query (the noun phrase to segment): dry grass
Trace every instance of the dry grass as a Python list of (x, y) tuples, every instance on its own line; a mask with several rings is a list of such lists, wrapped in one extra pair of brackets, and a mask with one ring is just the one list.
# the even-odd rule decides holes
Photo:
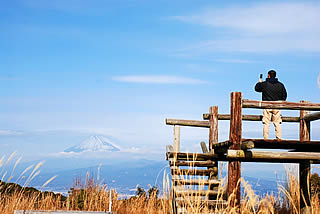
[[(173, 196), (170, 183), (169, 175), (164, 172), (163, 181), (163, 194), (158, 198), (156, 194), (149, 195), (144, 194), (126, 199), (119, 199), (117, 192), (113, 190), (108, 189), (107, 186), (96, 183), (92, 177), (87, 176), (84, 182), (76, 178), (68, 200), (59, 195), (37, 192), (31, 193), (27, 193), (25, 189), (16, 190), (12, 192), (4, 191), (0, 191), (0, 214), (12, 214), (14, 210), (77, 210), (100, 211), (108, 211), (111, 191), (112, 211), (118, 214), (135, 214), (139, 213), (160, 214), (167, 214), (172, 213), (173, 206), (172, 202)], [(207, 203), (203, 203), (203, 197), (198, 195), (194, 196), (184, 196), (186, 213), (255, 213), (259, 214), (270, 213), (277, 213), (281, 214), (288, 213), (299, 213), (299, 206), (300, 202), (299, 187), (297, 178), (293, 172), (288, 171), (287, 176), (287, 182), (285, 186), (280, 186), (277, 195), (271, 194), (260, 197), (256, 195), (249, 184), (243, 180), (241, 182), (244, 189), (244, 194), (242, 195), (241, 208), (239, 209), (230, 206), (233, 195), (229, 197), (225, 206), (218, 205), (209, 207)], [(320, 213), (320, 203), (319, 199), (316, 195), (311, 198), (311, 213)], [(39, 166), (36, 165), (25, 182), (28, 183), (37, 173)], [(219, 194), (218, 201), (223, 202), (223, 194)], [(224, 184), (219, 186), (219, 191), (223, 192), (224, 188)], [(0, 162), (0, 168), (4, 165), (3, 158)], [(200, 186), (200, 190), (205, 188)]]

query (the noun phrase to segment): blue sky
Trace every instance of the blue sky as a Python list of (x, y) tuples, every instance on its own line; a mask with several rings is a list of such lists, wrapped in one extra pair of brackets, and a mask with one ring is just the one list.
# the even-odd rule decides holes
[[(155, 159), (164, 159), (165, 145), (172, 143), (172, 127), (165, 126), (164, 118), (202, 119), (202, 113), (206, 113), (211, 105), (219, 105), (219, 113), (229, 113), (230, 91), (242, 91), (245, 98), (259, 100), (262, 96), (252, 90), (261, 72), (266, 76), (268, 70), (275, 69), (278, 73), (279, 80), (286, 84), (289, 101), (307, 100), (318, 103), (320, 90), (317, 81), (320, 70), (320, 5), (317, 1), (197, 1), (181, 0), (175, 1), (163, 0), (159, 1), (111, 0), (67, 0), (13, 0), (1, 2), (0, 10), (0, 91), (0, 143), (2, 155), (15, 151), (27, 157), (39, 157), (54, 153), (58, 153), (71, 146), (78, 143), (91, 134), (101, 134), (113, 137), (122, 147), (135, 148), (150, 152)], [(208, 130), (203, 129), (183, 128), (181, 132), (182, 136), (182, 148), (190, 150), (200, 150), (199, 142), (207, 139)], [(244, 137), (262, 137), (262, 123), (244, 123)], [(283, 134), (285, 138), (297, 138), (298, 125), (284, 124)], [(219, 131), (220, 139), (224, 140), (228, 135), (228, 123), (221, 122)], [(320, 123), (314, 123), (312, 130), (312, 139), (319, 138)], [(261, 113), (257, 110), (245, 110), (246, 113)], [(288, 115), (298, 115), (298, 112), (283, 112)]]

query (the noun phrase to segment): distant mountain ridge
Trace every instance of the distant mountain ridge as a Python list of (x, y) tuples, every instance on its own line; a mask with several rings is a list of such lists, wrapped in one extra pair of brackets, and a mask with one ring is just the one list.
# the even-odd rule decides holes
[(98, 135), (94, 135), (87, 138), (79, 144), (75, 145), (63, 151), (66, 152), (73, 152), (77, 153), (86, 152), (116, 152), (121, 150), (121, 148), (105, 136)]

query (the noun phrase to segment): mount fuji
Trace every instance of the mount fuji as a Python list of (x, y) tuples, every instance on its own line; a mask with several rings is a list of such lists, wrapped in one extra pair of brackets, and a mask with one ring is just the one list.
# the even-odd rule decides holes
[(76, 145), (65, 150), (64, 152), (72, 152), (76, 153), (87, 152), (116, 152), (121, 150), (121, 148), (115, 144), (109, 139), (107, 137), (103, 136), (94, 135), (87, 138), (79, 144)]

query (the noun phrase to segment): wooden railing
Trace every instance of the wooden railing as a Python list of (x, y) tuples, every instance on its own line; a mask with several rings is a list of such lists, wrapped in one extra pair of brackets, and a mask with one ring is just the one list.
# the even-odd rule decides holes
[[(166, 119), (166, 125), (174, 125), (174, 152), (178, 153), (180, 146), (180, 126), (191, 126), (196, 127), (209, 128), (209, 156), (211, 152), (212, 161), (228, 161), (228, 195), (235, 191), (236, 197), (235, 204), (240, 204), (240, 189), (239, 180), (241, 176), (241, 162), (284, 162), (299, 163), (300, 184), (301, 198), (301, 208), (305, 207), (305, 205), (310, 206), (308, 181), (310, 174), (310, 163), (320, 163), (320, 141), (310, 141), (310, 128), (311, 122), (320, 119), (320, 112), (311, 113), (308, 111), (320, 111), (320, 103), (312, 103), (305, 101), (298, 102), (276, 101), (259, 101), (242, 99), (242, 92), (231, 92), (231, 105), (230, 114), (218, 114), (218, 106), (213, 106), (209, 108), (209, 113), (203, 114), (203, 120), (192, 120)], [(262, 115), (242, 115), (242, 108), (273, 109), (300, 110), (300, 117), (282, 117), (282, 122), (295, 122), (300, 124), (299, 140), (275, 140), (253, 139), (242, 139), (242, 121), (262, 121)], [(230, 120), (229, 140), (224, 142), (218, 143), (218, 120)], [(288, 149), (288, 152), (267, 152), (248, 150), (254, 148), (281, 149)]]

